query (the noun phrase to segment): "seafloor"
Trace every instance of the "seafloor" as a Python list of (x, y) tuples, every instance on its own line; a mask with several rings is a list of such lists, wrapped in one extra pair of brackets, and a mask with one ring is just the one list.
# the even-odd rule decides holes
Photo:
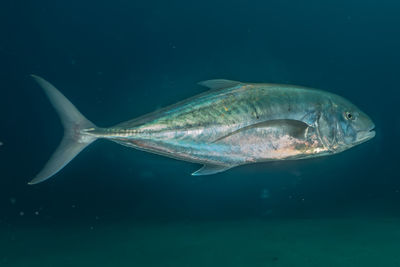
[(200, 266), (305, 266), (309, 267), (350, 266), (386, 266), (400, 266), (400, 218), (359, 218), (267, 220), (183, 222), (125, 222), (101, 225), (97, 224), (59, 225), (32, 227), (2, 226), (0, 237), (1, 255), (0, 266), (16, 267), (77, 266), (168, 266), (174, 267), (185, 266)]

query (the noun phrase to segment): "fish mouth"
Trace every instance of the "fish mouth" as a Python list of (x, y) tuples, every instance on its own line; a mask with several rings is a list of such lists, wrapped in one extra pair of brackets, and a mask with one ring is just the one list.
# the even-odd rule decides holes
[(365, 141), (369, 140), (375, 137), (376, 133), (375, 130), (371, 130), (366, 133), (366, 138), (365, 136), (366, 140)]
[(367, 141), (375, 137), (376, 133), (374, 129), (375, 129), (375, 125), (372, 125), (369, 130), (365, 131), (360, 131), (357, 135), (358, 143), (366, 142)]

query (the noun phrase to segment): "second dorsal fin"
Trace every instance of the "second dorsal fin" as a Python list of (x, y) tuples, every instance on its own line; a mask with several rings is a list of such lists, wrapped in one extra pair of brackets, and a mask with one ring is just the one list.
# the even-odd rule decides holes
[(217, 89), (230, 88), (238, 85), (243, 84), (242, 82), (230, 80), (222, 79), (211, 79), (213, 80), (208, 80), (199, 82), (198, 84), (205, 87), (212, 89)]

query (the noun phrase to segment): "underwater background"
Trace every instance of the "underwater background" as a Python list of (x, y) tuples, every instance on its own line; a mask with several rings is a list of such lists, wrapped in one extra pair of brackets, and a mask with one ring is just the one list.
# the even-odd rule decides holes
[[(0, 145), (0, 266), (400, 266), (400, 211), (399, 138), (400, 2), (387, 0), (309, 1), (281, 0), (255, 1), (79, 1), (3, 1), (0, 10)], [(195, 83), (204, 80), (218, 78), (252, 82), (290, 83), (322, 89), (344, 96), (366, 112), (375, 121), (377, 134), (374, 139), (340, 154), (316, 159), (242, 166), (217, 175), (200, 177), (190, 176), (201, 166), (131, 149), (101, 140), (90, 146), (52, 179), (34, 186), (26, 185), (43, 166), (61, 140), (63, 129), (57, 115), (41, 90), (28, 74), (40, 75), (55, 85), (88, 118), (99, 126), (109, 126), (144, 114), (207, 90)]]

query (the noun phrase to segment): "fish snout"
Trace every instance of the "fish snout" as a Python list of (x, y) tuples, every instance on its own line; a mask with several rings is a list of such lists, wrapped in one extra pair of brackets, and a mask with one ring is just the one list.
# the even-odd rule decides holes
[(357, 140), (359, 143), (367, 141), (375, 137), (376, 134), (375, 129), (375, 124), (373, 123), (371, 123), (371, 125), (367, 130), (359, 131), (357, 134)]

